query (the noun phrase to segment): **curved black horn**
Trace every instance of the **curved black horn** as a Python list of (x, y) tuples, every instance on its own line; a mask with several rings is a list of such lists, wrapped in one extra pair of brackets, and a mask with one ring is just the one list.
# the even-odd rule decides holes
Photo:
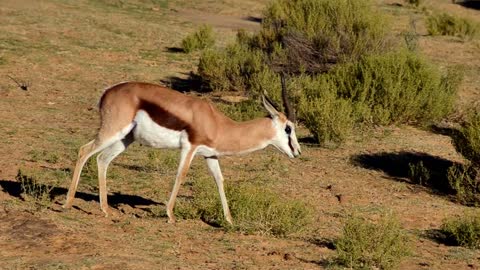
[(293, 109), (289, 100), (288, 94), (285, 81), (285, 76), (283, 72), (281, 73), (280, 74), (282, 90), (282, 98), (285, 111), (285, 113), (288, 119), (293, 122), (296, 122), (296, 119), (294, 109)]

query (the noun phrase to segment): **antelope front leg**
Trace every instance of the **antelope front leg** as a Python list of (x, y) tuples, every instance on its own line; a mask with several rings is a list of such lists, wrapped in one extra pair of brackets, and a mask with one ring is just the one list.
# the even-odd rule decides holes
[(224, 190), (224, 180), (220, 167), (218, 160), (216, 157), (208, 157), (210, 158), (206, 158), (207, 164), (210, 172), (213, 176), (216, 182), (221, 201), (225, 219), (228, 220), (226, 221), (232, 225), (233, 225), (232, 219), (229, 208)]
[(186, 177), (187, 173), (196, 150), (196, 147), (182, 147), (180, 162), (174, 186), (169, 200), (167, 204), (167, 214), (169, 219), (168, 222), (173, 223), (175, 222), (175, 218), (173, 213), (173, 209), (175, 205), (175, 201), (179, 190)]

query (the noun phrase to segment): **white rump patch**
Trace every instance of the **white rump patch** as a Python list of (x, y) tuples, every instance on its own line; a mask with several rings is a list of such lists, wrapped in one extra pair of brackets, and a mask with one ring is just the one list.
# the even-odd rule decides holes
[(134, 139), (144, 145), (156, 148), (180, 148), (181, 144), (181, 136), (182, 132), (166, 128), (159, 125), (152, 120), (148, 114), (148, 113), (142, 110), (139, 110), (136, 115), (134, 120), (137, 124), (134, 130)]

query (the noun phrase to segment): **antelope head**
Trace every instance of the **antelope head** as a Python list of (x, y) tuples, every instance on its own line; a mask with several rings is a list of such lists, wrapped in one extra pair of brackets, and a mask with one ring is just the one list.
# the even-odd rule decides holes
[(301, 150), (296, 136), (294, 123), (284, 114), (278, 111), (269, 99), (263, 95), (262, 100), (264, 106), (269, 113), (272, 120), (275, 131), (275, 135), (271, 141), (271, 144), (291, 158), (297, 157), (301, 154)]

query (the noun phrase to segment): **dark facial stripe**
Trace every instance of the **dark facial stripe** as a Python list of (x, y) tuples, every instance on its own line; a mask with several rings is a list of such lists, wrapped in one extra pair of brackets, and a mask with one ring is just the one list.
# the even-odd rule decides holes
[(290, 136), (288, 136), (288, 141), (289, 139), (288, 144), (293, 154), (294, 153), (295, 153), (294, 149), (292, 145), (292, 141)]

